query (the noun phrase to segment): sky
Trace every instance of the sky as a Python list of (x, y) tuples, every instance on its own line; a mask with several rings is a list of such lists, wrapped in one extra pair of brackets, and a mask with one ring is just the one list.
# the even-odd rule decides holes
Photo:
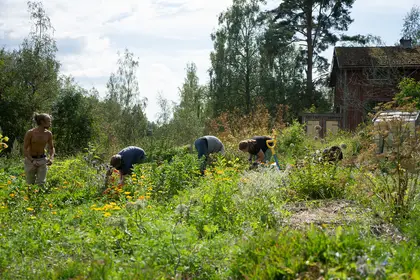
[[(137, 73), (141, 97), (147, 97), (149, 101), (146, 110), (148, 120), (155, 120), (159, 109), (156, 101), (158, 93), (175, 102), (179, 101), (179, 88), (184, 81), (186, 63), (194, 62), (197, 66), (200, 83), (208, 82), (208, 70), (210, 66), (209, 56), (213, 46), (210, 35), (217, 27), (218, 15), (231, 4), (233, 0), (79, 0), (43, 0), (43, 4), (55, 30), (54, 35), (59, 50), (57, 56), (61, 64), (61, 73), (73, 76), (78, 84), (88, 89), (94, 86), (103, 97), (106, 92), (106, 83), (111, 73), (117, 70), (118, 51), (123, 52), (126, 47), (138, 58), (139, 68)], [(351, 13), (354, 20), (347, 34), (371, 34), (380, 36), (386, 44), (393, 45), (399, 40), (404, 16), (419, 0), (384, 0), (378, 1), (356, 0)], [(0, 0), (0, 48), (16, 49), (30, 31), (30, 23), (26, 0)], [(332, 47), (324, 54), (330, 61), (332, 56)], [(276, 6), (281, 1), (269, 1)]]

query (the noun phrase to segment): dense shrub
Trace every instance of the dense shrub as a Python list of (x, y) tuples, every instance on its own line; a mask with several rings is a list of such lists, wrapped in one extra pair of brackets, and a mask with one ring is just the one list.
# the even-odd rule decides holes
[(339, 198), (343, 198), (347, 187), (354, 183), (351, 174), (351, 169), (342, 168), (335, 164), (323, 163), (312, 163), (308, 162), (302, 167), (294, 169), (289, 178), (290, 182), (289, 188), (296, 192), (296, 196), (301, 199), (320, 199)]

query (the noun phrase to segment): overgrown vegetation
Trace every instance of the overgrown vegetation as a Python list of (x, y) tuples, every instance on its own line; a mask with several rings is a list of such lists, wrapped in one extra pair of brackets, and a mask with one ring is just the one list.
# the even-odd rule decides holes
[[(372, 168), (371, 162), (376, 160), (376, 153), (367, 145), (356, 154), (346, 151), (347, 161), (338, 163), (320, 163), (309, 158), (299, 161), (280, 145), (278, 152), (284, 162), (290, 164), (283, 172), (266, 166), (249, 172), (245, 159), (238, 158), (229, 148), (227, 157), (216, 156), (204, 176), (200, 176), (198, 159), (186, 149), (181, 149), (169, 158), (138, 165), (127, 184), (123, 186), (116, 185), (118, 175), (114, 173), (109, 188), (104, 189), (104, 172), (92, 146), (83, 156), (57, 162), (51, 167), (46, 188), (25, 186), (22, 165), (3, 159), (0, 174), (0, 252), (0, 270), (3, 279), (135, 278), (142, 279), (174, 278), (179, 279), (311, 279), (320, 277), (345, 279), (349, 277), (382, 279), (397, 278), (416, 279), (420, 269), (418, 225), (420, 189), (412, 188), (403, 192), (404, 204), (399, 200), (395, 189), (383, 184), (384, 177), (392, 183), (401, 170), (390, 160), (381, 168)], [(304, 154), (308, 150), (321, 149), (335, 142), (359, 142), (361, 132), (353, 136), (331, 135), (326, 144), (302, 135), (294, 144), (297, 154)], [(306, 224), (305, 219), (296, 207), (309, 207), (308, 215), (317, 215), (316, 206), (328, 201), (324, 209), (332, 208), (328, 218), (320, 216), (316, 218), (320, 223)], [(340, 202), (343, 198), (352, 201), (352, 208), (334, 214), (334, 201)], [(300, 123), (280, 130), (285, 135), (301, 131)], [(351, 162), (350, 158), (359, 164), (357, 169)], [(372, 130), (369, 126), (364, 132)]]
[[(268, 13), (261, 8), (262, 1), (237, 0), (219, 17), (219, 27), (212, 36), (214, 50), (211, 55), (210, 84), (200, 85), (194, 64), (187, 64), (185, 81), (180, 87), (180, 104), (159, 98), (160, 111), (157, 123), (148, 122), (144, 112), (148, 100), (141, 97), (136, 77), (138, 59), (127, 48), (119, 57), (116, 70), (109, 78), (106, 96), (103, 100), (95, 89), (84, 90), (71, 78), (60, 75), (52, 26), (41, 3), (28, 2), (33, 29), (18, 51), (0, 50), (0, 199), (0, 274), (2, 279), (411, 279), (420, 279), (420, 207), (418, 130), (399, 120), (385, 122), (378, 126), (366, 123), (355, 132), (340, 132), (310, 139), (296, 117), (302, 111), (320, 112), (330, 107), (323, 84), (323, 74), (317, 82), (312, 79), (312, 67), (321, 72), (328, 65), (318, 53), (341, 39), (368, 43), (370, 36), (341, 37), (351, 22), (349, 15), (353, 1), (343, 1), (331, 18), (324, 18), (332, 8), (331, 1), (313, 1), (312, 5), (284, 0), (279, 8)], [(58, 155), (48, 172), (47, 183), (44, 187), (26, 185), (22, 162), (22, 139), (34, 111), (52, 112), (54, 137)], [(276, 151), (282, 171), (269, 163), (250, 170), (245, 154), (238, 151), (238, 141), (257, 135), (270, 135), (277, 131)], [(140, 145), (147, 153), (146, 163), (136, 166), (126, 185), (118, 185), (117, 171), (105, 183), (105, 175), (109, 154), (117, 151), (126, 145)], [(225, 145), (226, 155), (213, 155), (203, 177), (199, 170), (200, 163), (190, 144), (205, 133), (218, 136)], [(400, 92), (394, 101), (383, 105), (382, 110), (394, 109), (415, 110), (419, 105), (419, 83), (407, 78), (400, 85)], [(318, 42), (310, 37), (300, 38), (297, 34), (311, 22), (301, 17), (300, 9), (311, 10), (320, 4), (319, 33), (328, 36)], [(343, 149), (344, 160), (325, 162), (321, 151), (334, 145)], [(404, 27), (407, 34), (417, 34), (415, 25), (408, 23)], [(305, 41), (305, 49), (296, 48), (292, 40)], [(414, 9), (411, 18), (417, 18)]]

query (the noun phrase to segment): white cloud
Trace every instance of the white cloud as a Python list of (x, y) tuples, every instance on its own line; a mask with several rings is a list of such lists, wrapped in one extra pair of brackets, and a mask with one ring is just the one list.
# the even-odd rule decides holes
[[(208, 80), (207, 71), (210, 65), (209, 56), (212, 45), (210, 34), (217, 25), (218, 15), (230, 5), (232, 0), (108, 0), (43, 0), (44, 6), (55, 29), (55, 39), (76, 40), (80, 46), (79, 50), (71, 52), (71, 49), (59, 53), (58, 57), (62, 65), (63, 74), (72, 75), (85, 87), (95, 86), (103, 96), (106, 89), (106, 81), (111, 72), (116, 71), (117, 51), (122, 51), (125, 46), (139, 58), (138, 76), (141, 95), (149, 98), (149, 105), (146, 111), (149, 119), (155, 119), (157, 109), (156, 98), (158, 92), (162, 92), (165, 97), (175, 101), (178, 100), (178, 88), (184, 80), (186, 62), (196, 62), (200, 79), (203, 83)], [(354, 5), (352, 15), (356, 20), (350, 33), (374, 33), (386, 37), (387, 41), (397, 41), (403, 15), (419, 0), (402, 0), (398, 1), (384, 0), (375, 2), (358, 0)], [(0, 0), (0, 46), (9, 40), (23, 39), (29, 32), (30, 24), (25, 0)], [(383, 20), (394, 25), (395, 29), (385, 28), (379, 30)], [(270, 7), (277, 5), (279, 1), (269, 0)], [(389, 18), (383, 19), (384, 12)], [(71, 48), (72, 44), (66, 44)]]

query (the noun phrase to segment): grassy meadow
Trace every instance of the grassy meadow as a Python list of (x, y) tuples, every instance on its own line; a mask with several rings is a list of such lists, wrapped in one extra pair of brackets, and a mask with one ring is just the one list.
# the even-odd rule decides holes
[[(124, 186), (117, 186), (118, 174), (114, 173), (109, 185), (105, 186), (105, 166), (92, 150), (71, 158), (57, 158), (49, 170), (47, 185), (43, 188), (25, 185), (22, 158), (1, 158), (0, 173), (0, 279), (420, 279), (420, 202), (417, 181), (419, 174), (418, 169), (405, 167), (404, 157), (398, 158), (379, 157), (373, 152), (368, 127), (355, 134), (343, 133), (321, 140), (306, 137), (301, 125), (294, 124), (280, 131), (276, 148), (283, 170), (279, 171), (269, 166), (250, 170), (245, 155), (238, 152), (235, 141), (226, 140), (227, 156), (214, 156), (204, 176), (200, 176), (198, 158), (187, 149), (179, 148), (149, 152), (150, 162), (136, 166), (133, 174)], [(318, 163), (316, 151), (332, 145), (340, 145), (344, 152), (344, 160), (335, 164)], [(416, 158), (417, 152), (412, 152), (412, 159)]]

